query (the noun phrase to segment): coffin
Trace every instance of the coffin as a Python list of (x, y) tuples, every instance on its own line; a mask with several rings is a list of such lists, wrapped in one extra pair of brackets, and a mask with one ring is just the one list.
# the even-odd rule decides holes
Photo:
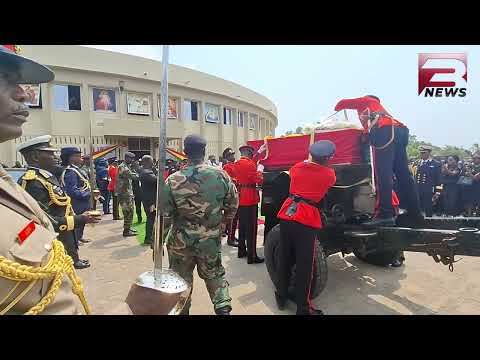
[(261, 157), (259, 162), (264, 166), (266, 171), (285, 170), (297, 163), (309, 159), (309, 154), (308, 150), (311, 143), (321, 140), (329, 140), (336, 144), (336, 152), (334, 156), (330, 161), (330, 165), (359, 165), (365, 163), (365, 151), (366, 147), (362, 145), (361, 139), (363, 131), (358, 129), (340, 129), (336, 130), (316, 132), (313, 139), (311, 135), (295, 136), (262, 140), (256, 140), (248, 141), (248, 144), (253, 146), (257, 151), (266, 140), (267, 147), (267, 151), (263, 158)]

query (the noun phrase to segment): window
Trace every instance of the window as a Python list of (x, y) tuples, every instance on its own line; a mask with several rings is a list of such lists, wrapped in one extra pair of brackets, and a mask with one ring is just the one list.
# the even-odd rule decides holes
[(63, 85), (55, 84), (54, 87), (54, 95), (55, 109), (65, 111), (81, 111), (81, 107), (80, 86), (74, 85)]
[(237, 126), (240, 127), (244, 127), (244, 112), (240, 112), (240, 110), (237, 115)]
[(205, 121), (208, 123), (218, 123), (219, 121), (219, 106), (207, 103), (205, 103)]
[(198, 102), (188, 100), (184, 100), (184, 111), (185, 115), (184, 115), (186, 120), (198, 121)]
[(223, 113), (224, 117), (224, 121), (223, 119), (224, 125), (232, 126), (232, 109), (226, 108), (225, 107)]
[(250, 114), (252, 115), (250, 115), (249, 128), (251, 130), (255, 130), (257, 125), (258, 118), (257, 115)]

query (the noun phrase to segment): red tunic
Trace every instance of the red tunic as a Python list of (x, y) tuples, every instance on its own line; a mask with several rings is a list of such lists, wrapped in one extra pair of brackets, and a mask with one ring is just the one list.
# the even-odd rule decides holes
[(226, 163), (223, 167), (223, 170), (227, 173), (234, 182), (236, 182), (235, 169), (235, 163), (233, 162), (228, 162), (230, 163)]
[[(317, 202), (321, 201), (326, 194), (330, 187), (334, 185), (336, 181), (335, 171), (331, 168), (320, 165), (312, 162), (305, 161), (296, 164), (290, 170), (291, 183), (290, 184), (290, 194), (297, 195), (312, 201)], [(280, 219), (294, 221), (313, 228), (321, 229), (323, 226), (321, 220), (319, 209), (313, 206), (303, 202), (299, 202), (297, 208), (297, 212), (291, 217), (286, 214), (288, 208), (294, 200), (287, 198), (284, 202), (277, 216)]]
[(262, 173), (257, 171), (257, 165), (255, 161), (246, 157), (242, 157), (234, 163), (234, 174), (235, 174), (239, 191), (239, 206), (250, 206), (257, 205), (260, 200), (259, 192), (255, 186), (263, 183), (263, 177)]
[(109, 190), (107, 191), (113, 192), (115, 188), (117, 174), (118, 172), (118, 170), (116, 166), (110, 165), (108, 168), (108, 174), (111, 180), (110, 181), (107, 188)]
[[(364, 127), (365, 131), (368, 131), (367, 117), (370, 113), (375, 112), (388, 113), (378, 100), (368, 96), (352, 99), (344, 99), (337, 103), (334, 111), (340, 111), (346, 109), (350, 109), (357, 110), (358, 115), (363, 127)], [(378, 127), (392, 125), (400, 127), (407, 127), (399, 121), (389, 116), (381, 116), (378, 121)]]

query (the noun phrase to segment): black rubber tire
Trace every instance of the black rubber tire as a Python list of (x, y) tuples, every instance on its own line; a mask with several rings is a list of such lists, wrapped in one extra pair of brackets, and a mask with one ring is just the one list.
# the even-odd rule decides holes
[(399, 251), (381, 251), (370, 253), (364, 256), (357, 251), (359, 250), (353, 250), (354, 255), (360, 260), (372, 265), (385, 267), (389, 265), (399, 257)]
[[(268, 234), (264, 250), (265, 261), (268, 273), (275, 287), (278, 288), (278, 274), (277, 270), (279, 261), (279, 257), (278, 246), (281, 240), (280, 225), (276, 225)], [(311, 291), (311, 298), (314, 299), (324, 290), (328, 280), (328, 268), (325, 254), (321, 245), (317, 241), (316, 246), (316, 255), (314, 279)], [(292, 276), (290, 281), (289, 290), (290, 297), (293, 297), (293, 295), (295, 284), (295, 265), (292, 270)]]

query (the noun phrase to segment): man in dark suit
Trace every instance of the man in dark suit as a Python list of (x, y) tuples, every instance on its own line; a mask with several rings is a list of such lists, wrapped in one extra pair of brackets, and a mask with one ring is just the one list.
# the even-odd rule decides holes
[[(72, 200), (72, 204), (75, 214), (79, 215), (91, 209), (92, 209), (91, 186), (88, 176), (80, 167), (82, 163), (81, 150), (75, 147), (63, 147), (61, 151), (62, 166), (65, 167), (61, 177), (61, 183), (67, 194)], [(81, 226), (76, 229), (77, 235), (77, 241), (87, 243), (91, 241), (83, 239), (84, 226)]]
[(148, 155), (144, 155), (141, 160), (142, 166), (141, 170), (139, 171), (139, 175), (142, 191), (142, 202), (147, 216), (146, 227), (146, 231), (144, 243), (145, 245), (153, 243), (153, 231), (156, 212), (155, 210), (156, 206), (157, 184), (157, 176), (153, 170), (153, 158)]
[(433, 196), (435, 191), (435, 187), (439, 184), (441, 169), (441, 164), (431, 157), (431, 148), (427, 146), (422, 146), (419, 148), (421, 160), (420, 158), (416, 164), (416, 169), (415, 180), (418, 188), (421, 210), (425, 212), (425, 216), (430, 217), (433, 215)]
[[(132, 179), (132, 188), (134, 196), (135, 211), (137, 216), (137, 222), (138, 224), (142, 223), (142, 192), (140, 181), (136, 179)], [(139, 165), (138, 161), (134, 161), (134, 166), (139, 167)]]

